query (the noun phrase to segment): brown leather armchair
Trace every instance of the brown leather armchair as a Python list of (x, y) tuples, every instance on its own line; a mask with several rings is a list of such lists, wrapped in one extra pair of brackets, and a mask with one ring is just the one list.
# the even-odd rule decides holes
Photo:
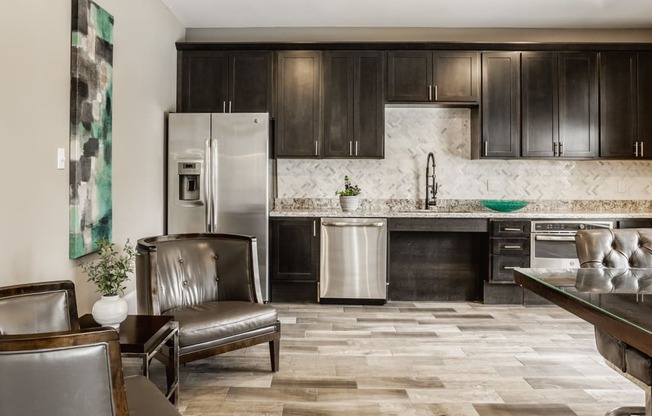
[(0, 334), (17, 334), (51, 332), (79, 329), (78, 315), (74, 285), (72, 281), (64, 280), (15, 285), (0, 288)]
[[(652, 268), (652, 229), (597, 229), (579, 231), (576, 235), (576, 245), (580, 267), (585, 268), (616, 268), (620, 269), (635, 268)], [(638, 381), (646, 389), (646, 402), (650, 403), (652, 395), (652, 358), (600, 329), (595, 328), (595, 335), (597, 348), (600, 354), (614, 367)], [(614, 273), (603, 285), (615, 288), (642, 284), (634, 274), (622, 273)], [(645, 407), (621, 407), (608, 412), (607, 416), (630, 415), (645, 415)]]
[(0, 335), (0, 414), (16, 416), (67, 416), (74, 415), (115, 416), (140, 415), (175, 416), (181, 415), (156, 386), (143, 376), (123, 377), (118, 333), (112, 329), (101, 328), (87, 331), (70, 331), (42, 334)]
[(256, 243), (255, 237), (226, 234), (179, 234), (138, 239), (136, 268), (138, 305), (140, 313), (159, 315), (172, 315), (179, 324), (179, 362), (184, 363), (233, 350), (265, 342), (269, 344), (272, 371), (278, 371), (279, 360), (280, 326), (276, 309), (261, 302)]

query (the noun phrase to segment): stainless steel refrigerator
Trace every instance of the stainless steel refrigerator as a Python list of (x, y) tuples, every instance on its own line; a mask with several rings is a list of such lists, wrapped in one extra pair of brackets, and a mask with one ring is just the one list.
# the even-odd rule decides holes
[(169, 115), (168, 123), (167, 198), (167, 234), (197, 232), (246, 234), (257, 238), (260, 284), (264, 300), (268, 301), (268, 219), (273, 196), (273, 162), (270, 158), (269, 128), (269, 115), (265, 113), (174, 113)]

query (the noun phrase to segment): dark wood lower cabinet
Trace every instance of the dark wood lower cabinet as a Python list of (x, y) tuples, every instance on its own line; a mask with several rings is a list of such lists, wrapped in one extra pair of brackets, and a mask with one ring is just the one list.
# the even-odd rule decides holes
[(270, 298), (271, 302), (296, 301), (317, 302), (319, 267), (319, 218), (271, 218), (270, 223)]

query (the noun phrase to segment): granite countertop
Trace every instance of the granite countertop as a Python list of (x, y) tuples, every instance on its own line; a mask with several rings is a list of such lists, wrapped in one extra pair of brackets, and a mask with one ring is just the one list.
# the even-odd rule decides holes
[(566, 201), (562, 200), (546, 201), (533, 201), (523, 209), (507, 213), (493, 211), (485, 207), (478, 200), (440, 200), (434, 209), (424, 210), (422, 201), (406, 200), (362, 200), (359, 208), (353, 212), (342, 212), (336, 199), (276, 199), (275, 208), (270, 212), (270, 217), (340, 217), (385, 218), (517, 218), (527, 219), (548, 218), (552, 219), (597, 218), (613, 219), (622, 218), (652, 218), (652, 201), (644, 200), (631, 200)]
[(506, 213), (496, 212), (490, 210), (480, 211), (456, 211), (458, 212), (432, 210), (384, 211), (360, 210), (353, 212), (344, 212), (338, 209), (280, 210), (274, 209), (270, 214), (271, 217), (340, 217), (385, 218), (504, 218), (525, 219), (548, 218), (552, 219), (597, 218), (603, 218), (607, 219), (618, 218), (652, 218), (652, 213), (634, 212), (553, 212), (538, 212), (518, 211)]

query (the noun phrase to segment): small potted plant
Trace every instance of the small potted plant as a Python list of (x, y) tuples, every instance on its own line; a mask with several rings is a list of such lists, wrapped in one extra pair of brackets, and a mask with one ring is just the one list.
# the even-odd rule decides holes
[(98, 242), (98, 261), (90, 263), (81, 263), (81, 268), (88, 276), (88, 281), (93, 283), (97, 286), (97, 290), (103, 297), (93, 305), (92, 314), (95, 321), (99, 324), (105, 326), (111, 326), (117, 329), (122, 321), (126, 318), (128, 311), (128, 306), (125, 300), (120, 297), (126, 288), (123, 284), (128, 278), (128, 274), (134, 271), (135, 248), (129, 244), (129, 239), (125, 244), (122, 255), (115, 250), (113, 243), (103, 237)]
[(345, 175), (344, 180), (344, 190), (335, 192), (339, 196), (340, 204), (342, 211), (346, 212), (350, 212), (355, 211), (358, 207), (359, 203), (359, 199), (358, 195), (361, 193), (361, 189), (356, 185), (352, 185), (349, 177)]

